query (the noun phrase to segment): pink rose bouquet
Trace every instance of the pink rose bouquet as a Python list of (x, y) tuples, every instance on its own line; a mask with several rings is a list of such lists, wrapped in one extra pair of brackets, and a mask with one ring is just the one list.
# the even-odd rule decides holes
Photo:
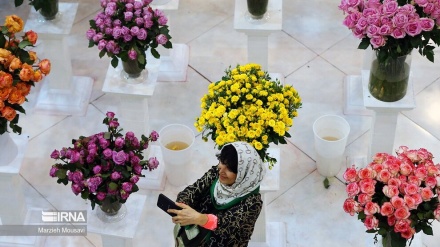
[(160, 45), (166, 48), (172, 48), (171, 38), (167, 24), (168, 19), (161, 10), (155, 9), (154, 11), (150, 6), (151, 0), (100, 0), (102, 11), (97, 14), (93, 20), (90, 20), (90, 29), (86, 32), (86, 36), (89, 41), (89, 47), (98, 46), (100, 59), (106, 54), (112, 58), (111, 65), (116, 68), (118, 64), (118, 58), (125, 62), (129, 60), (136, 60), (139, 68), (144, 69), (146, 65), (146, 52), (148, 48), (156, 59), (161, 57), (156, 48)]
[(389, 58), (397, 59), (397, 57), (407, 55), (414, 49), (418, 49), (419, 53), (432, 62), (434, 61), (434, 47), (432, 44), (440, 45), (440, 2), (436, 0), (341, 0), (339, 7), (346, 15), (343, 24), (349, 28), (357, 38), (361, 39), (358, 49), (365, 49), (371, 46), (373, 50), (378, 52), (379, 61), (385, 61)]
[(359, 169), (349, 168), (343, 174), (347, 184), (346, 189), (348, 196), (343, 205), (344, 211), (351, 215), (358, 214), (358, 218), (364, 223), (368, 233), (375, 233), (375, 242), (377, 242), (377, 235), (381, 235), (383, 239), (395, 247), (405, 247), (408, 241), (413, 238), (414, 234), (422, 231), (426, 234), (433, 235), (431, 224), (434, 219), (440, 221), (440, 205), (439, 201), (440, 185), (440, 165), (432, 162), (433, 155), (425, 149), (411, 150), (402, 145), (397, 151), (396, 157), (385, 153), (378, 153), (373, 157), (373, 161), (364, 168)]
[(145, 161), (142, 152), (148, 148), (150, 142), (156, 141), (159, 137), (157, 131), (152, 131), (149, 137), (142, 135), (140, 140), (130, 131), (126, 132), (125, 137), (121, 132), (118, 120), (113, 112), (107, 112), (106, 117), (102, 122), (108, 126), (108, 131), (99, 133), (88, 137), (81, 136), (77, 139), (72, 140), (73, 147), (64, 147), (60, 150), (54, 150), (50, 157), (58, 161), (50, 168), (50, 176), (58, 178), (57, 183), (67, 185), (70, 181), (72, 190), (75, 195), (81, 194), (82, 199), (89, 199), (93, 210), (96, 204), (101, 205), (105, 198), (109, 198), (113, 202), (117, 201), (125, 203), (130, 194), (139, 190), (136, 184), (140, 177), (145, 177), (141, 172), (145, 169), (152, 170), (157, 168), (159, 164), (158, 160), (154, 156)]

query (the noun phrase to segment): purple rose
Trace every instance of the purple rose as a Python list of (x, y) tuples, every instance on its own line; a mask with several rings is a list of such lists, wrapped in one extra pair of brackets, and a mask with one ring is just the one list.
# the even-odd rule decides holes
[(101, 7), (105, 8), (107, 5), (107, 0), (100, 0)]
[(371, 38), (378, 35), (379, 27), (378, 27), (374, 25), (371, 25), (367, 27), (366, 32), (368, 37)]
[(118, 121), (112, 120), (109, 122), (109, 127), (114, 128), (118, 127), (119, 125)]
[(163, 11), (159, 9), (155, 9), (154, 12), (154, 16), (156, 17), (160, 17), (164, 16), (164, 15)]
[(98, 188), (98, 187), (102, 182), (102, 178), (100, 177), (93, 177), (89, 179), (88, 178), (87, 184), (90, 191), (90, 192), (95, 193)]
[(150, 170), (153, 170), (157, 168), (159, 164), (159, 162), (156, 157), (150, 157), (148, 161), (148, 166)]
[(106, 148), (110, 145), (110, 144), (109, 140), (106, 139), (102, 137), (100, 138), (99, 139), (99, 143), (100, 147), (105, 149)]
[(137, 156), (132, 156), (130, 161), (133, 166), (135, 165), (139, 165), (140, 161), (140, 158)]
[(408, 21), (408, 16), (405, 14), (401, 13), (397, 13), (393, 18), (392, 21), (394, 26), (397, 27), (404, 27), (404, 26)]
[(144, 26), (146, 29), (150, 29), (153, 25), (154, 24), (152, 20), (150, 19), (146, 19), (144, 16)]
[(60, 151), (60, 158), (66, 157), (67, 149), (68, 148), (62, 148)]
[[(130, 140), (131, 141), (135, 136), (135, 134), (131, 131), (127, 131), (129, 132), (126, 132), (125, 138), (126, 140)], [(133, 51), (135, 50), (131, 50), (129, 51)]]
[(106, 195), (106, 193), (102, 192), (98, 192), (96, 196), (99, 201), (103, 201), (105, 199)]
[(163, 16), (161, 16), (158, 20), (159, 25), (166, 25), (168, 20), (167, 17)]
[(140, 9), (134, 11), (134, 16), (136, 17), (140, 17), (142, 13), (142, 10)]
[(163, 45), (167, 43), (168, 42), (168, 38), (163, 34), (159, 34), (156, 38), (156, 40), (158, 44)]
[(122, 24), (122, 22), (118, 19), (117, 19), (113, 21), (113, 26), (116, 27), (120, 27)]
[(141, 9), (143, 7), (143, 3), (139, 1), (135, 1), (134, 4), (134, 8), (137, 9)]
[(111, 40), (107, 42), (106, 47), (107, 51), (113, 53), (114, 53), (115, 49), (116, 51), (117, 44), (112, 40)]
[(159, 137), (159, 136), (158, 132), (157, 132), (153, 130), (150, 134), (150, 137), (152, 141), (157, 141)]
[(125, 35), (124, 34), (123, 38), (125, 42), (127, 42), (131, 41), (133, 36), (129, 34)]
[(383, 4), (383, 6), (382, 11), (384, 15), (391, 16), (395, 14), (398, 8), (398, 5), (397, 1), (385, 1)]
[(147, 31), (145, 29), (141, 28), (138, 33), (137, 38), (140, 40), (145, 40), (147, 37)]
[(50, 170), (50, 174), (48, 174), (52, 177), (56, 177), (56, 172), (59, 170), (58, 167), (54, 166), (52, 166)]
[(123, 36), (131, 34), (130, 33), (130, 29), (128, 27), (124, 26), (122, 28), (122, 34)]
[(106, 113), (106, 117), (110, 119), (113, 119), (115, 117), (115, 113), (114, 112), (110, 112), (110, 111)]
[(93, 163), (94, 159), (94, 155), (88, 155), (86, 158), (86, 162), (90, 164), (91, 163)]
[(127, 159), (127, 154), (123, 151), (122, 150), (118, 152), (114, 151), (113, 150), (113, 154), (112, 158), (115, 163), (115, 164), (120, 165), (124, 164)]
[(53, 159), (59, 159), (60, 157), (60, 152), (58, 150), (54, 150), (51, 154), (50, 157)]
[(112, 19), (108, 17), (107, 16), (104, 20), (104, 23), (105, 27), (111, 27), (112, 25)]
[(115, 140), (115, 146), (118, 148), (122, 148), (125, 143), (125, 142), (124, 138), (120, 137), (117, 137)]
[(127, 22), (132, 20), (133, 16), (133, 12), (124, 12), (124, 20), (127, 21)]
[(378, 34), (383, 36), (387, 36), (387, 35), (391, 34), (392, 30), (391, 27), (392, 29), (391, 25), (387, 24), (386, 24), (382, 26), (381, 26), (378, 31)]
[(75, 163), (79, 161), (81, 156), (80, 157), (80, 153), (76, 151), (73, 151), (71, 152), (70, 163)]
[(370, 39), (370, 42), (375, 49), (385, 45), (386, 40), (385, 40), (383, 36), (375, 36)]
[(99, 26), (104, 25), (104, 19), (100, 18), (96, 18), (95, 20), (96, 26)]
[(120, 190), (120, 193), (121, 199), (125, 200), (128, 199), (129, 195), (130, 194), (123, 190)]
[(123, 35), (122, 32), (122, 28), (120, 27), (115, 27), (114, 26), (112, 35), (114, 39), (118, 39), (119, 38)]
[(140, 147), (140, 145), (139, 141), (137, 137), (135, 137), (131, 140), (131, 144), (135, 149), (136, 147), (136, 149)]
[(130, 182), (135, 183), (137, 183), (139, 180), (139, 176), (135, 175), (134, 175), (130, 178)]
[(140, 17), (138, 17), (135, 19), (136, 25), (141, 26), (144, 24), (144, 19)]
[(145, 5), (149, 5), (153, 0), (143, 0), (143, 4)]
[(93, 167), (93, 173), (95, 174), (99, 174), (100, 173), (102, 169), (100, 165), (97, 165)]
[(124, 190), (126, 192), (131, 192), (133, 187), (133, 184), (129, 182), (125, 182), (123, 183), (122, 184), (122, 190)]
[(109, 27), (105, 28), (105, 34), (108, 35), (112, 35), (113, 33), (113, 28)]
[(86, 36), (88, 40), (90, 40), (96, 35), (96, 31), (92, 29), (90, 29), (86, 32)]
[(420, 25), (422, 30), (425, 31), (431, 31), (434, 27), (435, 23), (434, 20), (433, 20), (429, 18), (420, 18)]
[(107, 41), (103, 39), (101, 39), (98, 43), (98, 49), (101, 50), (105, 49), (107, 44)]
[(113, 171), (115, 172), (111, 173), (110, 177), (112, 181), (113, 180), (115, 181), (121, 178), (121, 173), (119, 172)]
[(129, 3), (125, 4), (125, 7), (127, 11), (131, 11), (132, 12), (133, 11), (133, 7), (134, 7), (132, 3)]
[(137, 26), (133, 26), (130, 30), (130, 34), (133, 36), (137, 36), (139, 32), (139, 27)]
[(142, 166), (140, 165), (133, 165), (133, 170), (136, 176), (137, 175), (141, 175), (142, 171)]
[(74, 183), (73, 182), (71, 186), (72, 192), (76, 195), (78, 195), (82, 190), (82, 186), (78, 184)]
[(143, 16), (144, 20), (149, 19), (151, 19), (153, 16), (152, 9), (151, 11), (149, 7), (144, 7), (143, 10)]
[(111, 158), (113, 155), (113, 151), (111, 149), (107, 148), (103, 151), (104, 158), (105, 157), (107, 159)]
[(83, 179), (83, 173), (80, 171), (76, 171), (72, 172), (69, 172), (68, 179), (72, 181), (74, 183), (78, 184), (82, 183)]

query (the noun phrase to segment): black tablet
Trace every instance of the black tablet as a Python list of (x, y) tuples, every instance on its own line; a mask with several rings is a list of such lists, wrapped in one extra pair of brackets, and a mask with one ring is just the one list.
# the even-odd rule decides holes
[(158, 197), (157, 206), (163, 210), (165, 212), (171, 216), (176, 216), (176, 214), (167, 212), (168, 209), (174, 209), (181, 210), (181, 208), (175, 204), (176, 203), (161, 193)]

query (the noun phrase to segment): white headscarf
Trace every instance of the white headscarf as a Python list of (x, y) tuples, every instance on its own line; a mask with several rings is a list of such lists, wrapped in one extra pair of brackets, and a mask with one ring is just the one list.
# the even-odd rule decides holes
[(235, 142), (227, 145), (232, 145), (236, 149), (238, 158), (237, 171), (237, 176), (235, 182), (230, 186), (222, 184), (221, 182), (217, 180), (214, 189), (213, 195), (215, 200), (218, 205), (225, 205), (233, 200), (244, 196), (254, 191), (260, 184), (264, 177), (266, 171), (263, 163), (257, 151), (249, 144), (245, 142)]

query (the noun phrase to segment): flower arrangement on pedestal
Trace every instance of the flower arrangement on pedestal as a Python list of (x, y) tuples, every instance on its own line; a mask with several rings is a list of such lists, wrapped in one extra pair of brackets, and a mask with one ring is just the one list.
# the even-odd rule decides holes
[(428, 60), (434, 62), (434, 48), (433, 43), (440, 46), (440, 3), (436, 0), (342, 0), (339, 9), (343, 10), (347, 15), (342, 23), (353, 32), (354, 36), (361, 39), (358, 49), (365, 49), (371, 46), (373, 50), (377, 51), (379, 60), (383, 61), (409, 54), (413, 49), (417, 49), (421, 55), (426, 56)]
[(440, 204), (439, 200), (440, 186), (440, 165), (432, 163), (433, 154), (425, 149), (411, 150), (405, 146), (401, 146), (397, 151), (395, 156), (385, 153), (379, 153), (374, 156), (372, 162), (365, 167), (357, 170), (354, 166), (347, 169), (343, 176), (347, 184), (346, 189), (348, 196), (343, 205), (344, 211), (351, 215), (358, 214), (358, 218), (364, 223), (368, 233), (375, 233), (375, 242), (377, 242), (377, 236), (381, 234), (383, 241), (383, 246), (405, 247), (408, 241), (417, 233), (421, 231), (429, 235), (433, 235), (431, 224), (434, 219), (440, 221)]
[(137, 66), (141, 69), (145, 69), (146, 63), (146, 52), (148, 48), (155, 58), (160, 58), (160, 53), (155, 49), (160, 45), (166, 48), (172, 48), (171, 38), (167, 24), (168, 19), (160, 9), (153, 10), (149, 5), (153, 0), (143, 0), (139, 1), (131, 0), (101, 0), (102, 11), (98, 13), (94, 19), (90, 21), (90, 28), (86, 34), (89, 43), (89, 47), (97, 46), (100, 51), (99, 56), (101, 58), (106, 55), (112, 58), (111, 65), (116, 69), (119, 57), (123, 62), (132, 61), (136, 61)]
[(300, 97), (295, 89), (290, 85), (281, 85), (279, 80), (272, 81), (267, 72), (261, 70), (261, 66), (257, 64), (246, 64), (227, 69), (221, 80), (210, 84), (208, 88), (208, 92), (201, 100), (201, 104), (202, 112), (194, 124), (198, 131), (202, 131), (203, 140), (207, 141), (209, 136), (220, 150), (225, 144), (237, 141), (245, 141), (253, 145), (264, 162), (268, 162), (271, 169), (276, 160), (266, 152), (270, 143), (280, 144), (286, 144), (285, 137), (291, 137), (288, 131), (293, 124), (293, 118), (297, 116), (297, 111), (302, 105)]
[(70, 181), (72, 190), (75, 195), (81, 194), (81, 198), (90, 200), (92, 209), (97, 204), (101, 206), (105, 200), (109, 200), (113, 202), (125, 203), (130, 194), (139, 190), (137, 183), (140, 177), (144, 177), (142, 170), (146, 169), (151, 170), (158, 168), (159, 163), (156, 157), (151, 157), (147, 160), (144, 160), (143, 151), (147, 149), (150, 143), (155, 141), (160, 137), (156, 131), (152, 131), (148, 138), (142, 134), (140, 141), (131, 131), (126, 132), (125, 137), (121, 132), (118, 120), (113, 112), (107, 112), (103, 122), (108, 128), (108, 132), (103, 132), (87, 137), (81, 136), (77, 139), (72, 140), (73, 147), (64, 147), (60, 150), (54, 150), (50, 157), (58, 161), (50, 168), (50, 177), (57, 177), (57, 183), (67, 185)]
[(38, 34), (31, 30), (26, 32), (20, 41), (15, 35), (23, 30), (24, 23), (22, 19), (15, 15), (6, 16), (4, 26), (0, 26), (1, 31), (0, 40), (0, 135), (8, 131), (8, 125), (14, 133), (21, 134), (21, 128), (18, 124), (19, 118), (18, 112), (25, 114), (25, 109), (21, 106), (27, 100), (26, 98), (35, 82), (41, 81), (44, 76), (50, 74), (51, 65), (48, 59), (38, 60), (36, 52), (26, 50), (25, 47), (31, 47), (37, 42)]

